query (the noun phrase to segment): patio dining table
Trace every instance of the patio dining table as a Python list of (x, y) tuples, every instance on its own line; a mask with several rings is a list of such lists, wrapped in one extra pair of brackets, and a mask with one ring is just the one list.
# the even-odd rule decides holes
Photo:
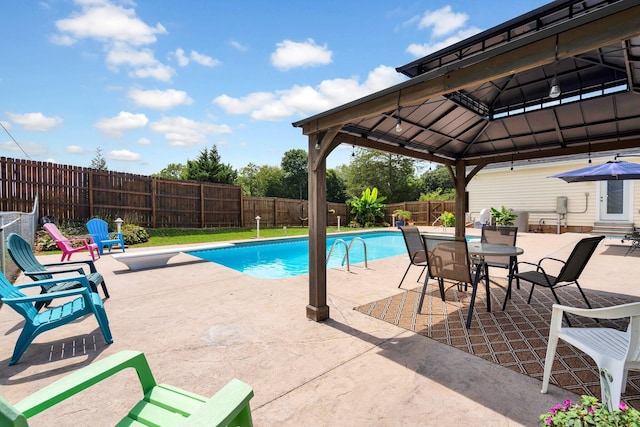
[[(476, 241), (467, 242), (468, 254), (476, 258), (477, 268), (482, 268), (485, 280), (489, 280), (488, 265), (484, 260), (484, 256), (501, 256), (510, 257), (510, 265), (513, 265), (516, 261), (516, 257), (523, 254), (524, 250), (519, 247), (509, 245), (488, 243)], [(488, 293), (487, 298), (487, 311), (491, 311), (490, 295)], [(511, 280), (511, 275), (513, 270), (512, 266), (509, 270), (509, 280)]]

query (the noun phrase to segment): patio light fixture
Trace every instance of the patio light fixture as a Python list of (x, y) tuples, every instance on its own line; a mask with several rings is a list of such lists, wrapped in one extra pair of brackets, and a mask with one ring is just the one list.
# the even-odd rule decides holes
[(558, 60), (557, 56), (558, 52), (558, 41), (556, 36), (555, 54), (554, 67), (554, 75), (551, 81), (551, 86), (549, 94), (549, 97), (554, 98), (554, 99), (560, 96), (561, 90), (557, 80), (557, 68)]

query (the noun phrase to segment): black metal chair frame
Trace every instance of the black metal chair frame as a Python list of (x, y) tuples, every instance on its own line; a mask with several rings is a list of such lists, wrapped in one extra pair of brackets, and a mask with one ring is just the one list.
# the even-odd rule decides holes
[[(482, 226), (481, 241), (485, 243), (498, 244), (507, 244), (511, 246), (516, 246), (516, 243), (518, 227), (512, 226), (499, 226), (485, 224)], [(501, 257), (489, 256), (484, 258), (487, 269), (487, 276), (489, 267), (503, 268), (508, 270), (508, 286), (511, 286), (511, 282), (515, 277), (517, 289), (520, 289), (520, 279), (514, 274), (518, 273), (518, 265), (517, 256), (509, 257), (508, 262), (502, 262), (498, 260), (505, 257)], [(493, 239), (492, 234), (497, 237), (500, 237), (497, 239)], [(493, 281), (494, 283), (499, 285), (497, 282)]]
[(410, 261), (398, 286), (400, 288), (410, 269), (413, 266), (423, 267), (417, 282), (419, 282), (427, 267), (427, 257), (423, 239), (417, 226), (404, 226), (399, 228), (403, 235)]
[[(592, 308), (584, 292), (579, 284), (578, 279), (583, 271), (598, 245), (606, 237), (602, 235), (581, 239), (574, 247), (566, 261), (552, 257), (544, 257), (536, 264), (524, 261), (517, 263), (534, 266), (535, 270), (516, 273), (514, 276), (519, 278), (532, 284), (527, 302), (529, 305), (536, 285), (546, 287), (550, 289), (557, 303), (561, 304), (555, 289), (575, 284), (582, 296), (588, 308)], [(564, 264), (557, 276), (552, 275), (547, 273), (542, 266), (543, 261), (555, 261)], [(503, 311), (506, 307), (507, 300), (511, 298), (511, 285), (509, 285), (503, 305)], [(565, 313), (566, 322), (570, 325), (570, 322)]]
[[(487, 307), (487, 311), (491, 311), (490, 300), (489, 283), (486, 264), (483, 261), (475, 265), (475, 271), (473, 271), (473, 265), (469, 257), (466, 240), (458, 240), (441, 236), (435, 236), (423, 235), (424, 245), (427, 252), (428, 275), (425, 280), (422, 295), (419, 306), (419, 312), (422, 305), (427, 282), (431, 278), (437, 279), (439, 287), (441, 299), (445, 302), (445, 292), (444, 281), (451, 281), (460, 287), (461, 283), (469, 284), (473, 287), (469, 310), (466, 322), (466, 329), (470, 328), (479, 283), (484, 278), (486, 283)], [(464, 261), (457, 260), (452, 256), (452, 262), (447, 265), (456, 264), (460, 266), (464, 265), (466, 269), (462, 270), (458, 269), (459, 272), (465, 271), (465, 277), (460, 277), (455, 274), (449, 275), (445, 274), (444, 265), (442, 258), (438, 256), (434, 249), (438, 244), (451, 243), (464, 248), (460, 253), (464, 252)], [(458, 254), (454, 249), (453, 254)]]

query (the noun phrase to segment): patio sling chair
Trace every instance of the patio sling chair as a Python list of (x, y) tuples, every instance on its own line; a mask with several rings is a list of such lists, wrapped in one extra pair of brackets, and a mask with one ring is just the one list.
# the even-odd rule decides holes
[[(486, 224), (482, 226), (481, 238), (481, 242), (485, 243), (506, 245), (511, 246), (516, 246), (517, 231), (518, 227), (508, 226), (498, 226)], [(483, 258), (487, 268), (493, 267), (507, 269), (508, 271), (508, 280), (510, 284), (514, 277), (514, 273), (518, 273), (517, 264), (517, 257), (501, 256), (484, 256)], [(517, 288), (520, 289), (520, 283), (518, 278), (516, 277)]]
[[(628, 370), (640, 370), (640, 302), (626, 304), (604, 308), (588, 309), (577, 308), (553, 304), (549, 337), (546, 354), (542, 388), (542, 393), (547, 393), (549, 382), (558, 341), (560, 339), (584, 352), (594, 360), (598, 368), (600, 378), (601, 400), (612, 411), (619, 409), (620, 398), (626, 387)], [(609, 328), (562, 327), (562, 320), (565, 313), (598, 319), (611, 319), (630, 318), (626, 331)]]
[(124, 253), (125, 249), (125, 245), (122, 233), (108, 231), (108, 224), (103, 219), (95, 218), (87, 222), (86, 225), (90, 235), (97, 244), (100, 255), (103, 255), (105, 245), (108, 249), (110, 253), (114, 245), (119, 245)]
[[(425, 281), (431, 278), (437, 279), (440, 291), (442, 301), (445, 301), (445, 289), (444, 284), (445, 280), (452, 282), (457, 285), (465, 284), (465, 288), (469, 284), (473, 287), (469, 311), (466, 323), (466, 329), (470, 328), (477, 290), (478, 285), (482, 277), (483, 265), (475, 265), (475, 272), (469, 256), (466, 240), (452, 240), (444, 236), (429, 235), (427, 234), (423, 236), (428, 259), (428, 276)], [(486, 278), (486, 289), (487, 298), (489, 298), (489, 282)], [(490, 311), (490, 304), (487, 300), (487, 307)]]
[(409, 257), (409, 263), (398, 286), (400, 288), (407, 274), (412, 266), (423, 267), (417, 281), (419, 282), (427, 267), (427, 258), (423, 239), (417, 226), (403, 226), (400, 227), (405, 243)]
[[(529, 282), (532, 284), (527, 303), (529, 304), (536, 285), (549, 288), (558, 304), (561, 304), (555, 289), (573, 284), (576, 285), (584, 300), (588, 308), (592, 308), (585, 294), (579, 284), (578, 279), (595, 250), (597, 246), (605, 236), (603, 235), (581, 239), (575, 246), (566, 261), (551, 257), (544, 257), (536, 264), (524, 261), (517, 263), (521, 265), (529, 265), (535, 267), (535, 270), (514, 273), (514, 278)], [(545, 265), (550, 261), (561, 263), (562, 267), (557, 276), (549, 274), (543, 267), (543, 262)], [(503, 306), (503, 310), (505, 309), (507, 300), (511, 297), (511, 287), (509, 283)], [(569, 318), (565, 316), (570, 325)]]
[[(106, 313), (99, 295), (92, 291), (86, 276), (77, 276), (61, 279), (52, 279), (18, 285), (11, 284), (4, 275), (0, 274), (0, 300), (20, 314), (26, 320), (19, 336), (9, 363), (11, 365), (16, 364), (36, 336), (49, 330), (62, 326), (75, 320), (90, 315), (95, 316), (105, 341), (109, 344), (113, 342)], [(63, 281), (75, 280), (82, 284), (81, 288), (53, 292), (33, 296), (24, 294), (20, 289), (29, 287), (54, 285)], [(65, 298), (67, 299), (58, 306), (47, 309), (40, 313), (34, 307), (33, 302)], [(75, 296), (78, 297), (71, 300), (67, 298)]]
[[(53, 278), (53, 275), (74, 273), (86, 275), (93, 292), (97, 292), (97, 286), (101, 284), (105, 297), (109, 298), (109, 294), (103, 276), (97, 272), (94, 262), (89, 260), (83, 261), (71, 261), (45, 264), (41, 264), (34, 255), (31, 245), (26, 240), (16, 233), (11, 233), (7, 239), (7, 248), (10, 256), (15, 263), (25, 275), (35, 281), (40, 281)], [(53, 285), (41, 286), (41, 294), (45, 293), (76, 288), (83, 286), (79, 281), (67, 281), (58, 283)], [(35, 306), (37, 311), (43, 306), (48, 306), (51, 300), (47, 301), (36, 301)], [(84, 273), (83, 265), (89, 266), (89, 274)], [(56, 267), (52, 270), (50, 267)]]
[[(135, 369), (142, 391), (143, 397), (117, 425), (128, 426), (232, 426), (251, 427), (252, 423), (249, 401), (253, 396), (252, 387), (237, 379), (233, 379), (212, 397), (207, 398), (167, 384), (157, 384), (143, 353), (130, 350), (123, 350), (77, 370), (41, 389), (14, 405), (10, 404), (0, 397), (0, 426), (28, 427), (28, 418), (46, 410), (74, 395), (129, 368)], [(78, 425), (84, 425), (88, 421), (78, 418)]]
[(51, 223), (44, 223), (43, 227), (62, 251), (61, 261), (70, 260), (71, 255), (77, 252), (84, 251), (89, 251), (93, 261), (100, 257), (99, 249), (93, 240), (90, 236), (66, 237), (61, 233), (55, 224)]

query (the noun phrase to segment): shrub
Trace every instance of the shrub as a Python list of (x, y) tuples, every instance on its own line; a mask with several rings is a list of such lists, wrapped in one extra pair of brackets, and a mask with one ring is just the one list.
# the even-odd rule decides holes
[(124, 241), (127, 246), (146, 242), (149, 240), (150, 236), (147, 230), (140, 226), (132, 224), (124, 224), (121, 229), (123, 236)]
[(455, 216), (454, 214), (450, 212), (444, 211), (441, 216), (440, 219), (441, 223), (446, 227), (454, 227), (455, 225)]

